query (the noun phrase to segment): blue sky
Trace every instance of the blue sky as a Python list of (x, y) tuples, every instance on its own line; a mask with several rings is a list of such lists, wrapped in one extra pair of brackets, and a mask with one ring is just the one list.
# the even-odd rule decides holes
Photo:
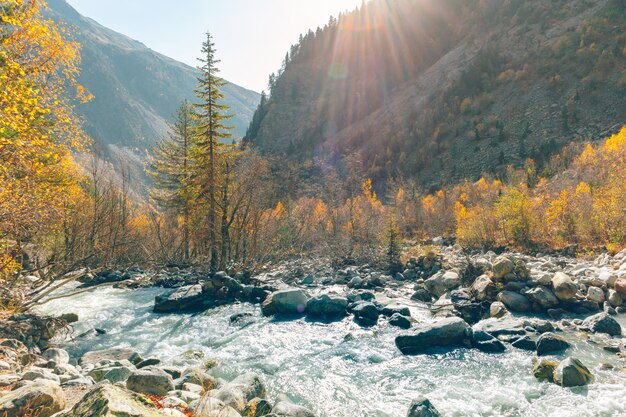
[(221, 63), (220, 68), (222, 77), (241, 86), (258, 91), (266, 88), (269, 74), (278, 69), (290, 45), (297, 42), (299, 34), (325, 24), (331, 15), (336, 16), (342, 11), (361, 5), (362, 0), (176, 0), (66, 0), (82, 14), (91, 18), (106, 26), (141, 42), (153, 49), (168, 56), (194, 66), (207, 30), (213, 34)]

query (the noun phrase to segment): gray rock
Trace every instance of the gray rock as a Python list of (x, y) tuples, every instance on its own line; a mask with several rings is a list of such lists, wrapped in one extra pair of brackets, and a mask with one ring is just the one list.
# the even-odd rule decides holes
[(437, 410), (431, 403), (429, 400), (421, 396), (420, 398), (413, 400), (410, 405), (408, 410), (407, 417), (440, 417), (440, 414)]
[(496, 297), (497, 293), (497, 287), (490, 278), (486, 275), (481, 275), (475, 280), (470, 289), (472, 294), (477, 300), (481, 301), (492, 300)]
[(289, 289), (287, 290), (283, 290), (272, 293), (262, 304), (261, 308), (264, 315), (268, 316), (276, 314), (283, 315), (299, 315), (304, 314), (308, 298), (301, 289)]
[(50, 348), (43, 352), (42, 356), (47, 359), (53, 361), (57, 364), (65, 364), (69, 363), (69, 355), (66, 350), (55, 348)]
[(587, 293), (587, 299), (593, 302), (599, 303), (600, 304), (604, 303), (605, 299), (604, 291), (600, 288), (596, 287), (594, 287), (593, 286), (588, 288)]
[(463, 342), (469, 329), (468, 324), (460, 318), (456, 317), (452, 317), (439, 320), (433, 323), (422, 325), (417, 327), (411, 332), (397, 336), (394, 342), (403, 354), (419, 354), (430, 348), (459, 345)]
[(538, 338), (537, 343), (537, 354), (540, 356), (548, 354), (553, 354), (560, 353), (568, 349), (570, 345), (567, 341), (560, 336), (553, 333), (548, 332), (543, 334)]
[(127, 348), (115, 348), (103, 350), (93, 351), (85, 353), (81, 358), (79, 362), (81, 365), (90, 364), (95, 364), (103, 360), (113, 360), (111, 361), (127, 359), (128, 361), (136, 353), (134, 350)]
[(613, 308), (616, 308), (622, 306), (623, 302), (622, 298), (619, 293), (612, 289), (608, 289), (608, 301)]
[(384, 306), (381, 312), (384, 316), (389, 317), (393, 316), (395, 314), (399, 314), (403, 316), (410, 317), (411, 315), (410, 310), (407, 306), (396, 304), (389, 304), (385, 306)]
[(211, 397), (215, 398), (221, 401), (226, 405), (231, 407), (240, 413), (244, 410), (247, 403), (254, 398), (263, 398), (267, 395), (265, 387), (257, 375), (253, 373), (248, 373), (240, 376), (216, 390), (211, 391)]
[(167, 373), (159, 368), (149, 368), (151, 367), (134, 371), (128, 378), (126, 382), (127, 388), (136, 392), (145, 394), (165, 396), (169, 391), (174, 390), (175, 386), (172, 377)]
[(588, 317), (582, 322), (582, 327), (589, 329), (594, 332), (599, 333), (604, 333), (608, 334), (612, 336), (616, 336), (621, 335), (622, 330), (620, 325), (615, 319), (611, 317), (606, 313), (600, 313), (595, 315)]
[(379, 316), (379, 312), (377, 307), (373, 303), (369, 302), (363, 302), (357, 304), (352, 311), (354, 315), (356, 321), (360, 324), (367, 326), (371, 326), (376, 324), (378, 320)]
[(522, 336), (516, 340), (511, 343), (512, 346), (518, 349), (530, 351), (536, 351), (537, 347), (537, 343), (528, 336)]
[(26, 381), (47, 380), (52, 381), (60, 385), (60, 380), (58, 375), (54, 374), (51, 370), (37, 367), (33, 366), (26, 372), (22, 376), (22, 380)]
[(582, 386), (588, 384), (592, 381), (593, 376), (587, 367), (577, 359), (569, 357), (559, 364), (554, 373), (555, 377), (555, 383), (564, 387)]
[(492, 266), (492, 273), (494, 279), (500, 279), (504, 277), (515, 270), (515, 264), (511, 258), (505, 255), (501, 255), (495, 260)]
[(411, 326), (411, 322), (406, 316), (402, 315), (399, 313), (394, 313), (389, 319), (388, 321), (390, 325), (404, 329), (409, 329)]
[(538, 304), (544, 309), (548, 309), (556, 306), (559, 304), (559, 300), (556, 297), (551, 290), (543, 286), (538, 286), (529, 290), (524, 293), (527, 298), (533, 302)]
[(155, 297), (155, 302), (153, 311), (156, 313), (193, 312), (205, 310), (211, 305), (211, 300), (209, 300), (203, 295), (202, 285), (197, 284), (195, 285), (185, 286)]
[(496, 353), (500, 352), (504, 352), (506, 349), (503, 343), (492, 335), (486, 332), (482, 331), (472, 331), (471, 341), (472, 347), (473, 347), (484, 352)]
[(431, 302), (432, 300), (432, 296), (430, 292), (427, 289), (423, 288), (419, 288), (412, 294), (411, 299), (418, 301), (425, 302)]
[(502, 336), (523, 335), (527, 332), (524, 329), (524, 321), (510, 317), (498, 319), (494, 318), (481, 321), (473, 326), (473, 331), (484, 331), (496, 337)]
[(146, 404), (145, 399), (141, 399), (136, 395), (130, 392), (109, 383), (102, 383), (95, 386), (77, 403), (73, 406), (71, 410), (61, 413), (54, 417), (110, 417), (114, 416), (133, 417), (164, 417), (156, 408)]
[(440, 271), (425, 281), (424, 284), (427, 290), (431, 293), (439, 297), (446, 293), (448, 291), (452, 289), (456, 288), (460, 285), (461, 281), (458, 273), (454, 271), (445, 271), (447, 272)]
[(319, 318), (326, 320), (339, 320), (345, 317), (348, 303), (347, 299), (336, 294), (323, 294), (309, 299), (306, 305), (306, 313), (308, 317)]
[(570, 300), (574, 298), (578, 289), (577, 287), (568, 275), (562, 272), (557, 272), (552, 279), (552, 283), (556, 297), (562, 301), (566, 301)]
[(526, 312), (531, 310), (531, 305), (528, 299), (524, 296), (515, 292), (509, 291), (503, 291), (498, 294), (498, 301), (502, 302), (509, 310), (519, 312)]
[(39, 380), (9, 392), (0, 397), (0, 416), (5, 417), (20, 417), (27, 416), (48, 417), (60, 411), (65, 408), (65, 396), (62, 390), (56, 383), (46, 380)]
[(495, 318), (501, 318), (509, 314), (509, 312), (506, 307), (502, 302), (498, 301), (494, 302), (490, 305), (490, 317)]

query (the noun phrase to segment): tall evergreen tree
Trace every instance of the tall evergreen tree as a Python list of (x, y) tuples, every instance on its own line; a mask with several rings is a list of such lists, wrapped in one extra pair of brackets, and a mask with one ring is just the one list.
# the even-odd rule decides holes
[(194, 121), (192, 117), (192, 105), (185, 100), (177, 110), (171, 132), (167, 137), (157, 144), (149, 158), (148, 174), (153, 178), (154, 187), (150, 194), (160, 207), (170, 209), (176, 209), (182, 220), (182, 255), (184, 260), (188, 260), (190, 256), (190, 215), (193, 196), (191, 179), (194, 166), (193, 157), (193, 140), (192, 136)]
[(215, 58), (215, 46), (212, 40), (212, 36), (207, 31), (207, 37), (202, 46), (202, 57), (198, 60), (203, 64), (197, 68), (201, 71), (198, 81), (198, 86), (194, 91), (200, 102), (194, 105), (197, 122), (194, 136), (197, 147), (197, 179), (201, 187), (201, 191), (208, 199), (209, 206), (208, 215), (208, 240), (210, 255), (210, 264), (211, 270), (216, 271), (218, 264), (218, 256), (216, 226), (217, 210), (216, 193), (218, 185), (218, 179), (217, 160), (220, 155), (220, 148), (224, 146), (221, 141), (232, 136), (228, 131), (233, 128), (223, 123), (232, 116), (225, 113), (229, 107), (220, 103), (224, 96), (220, 90), (226, 82), (217, 75), (219, 71), (217, 65), (220, 61)]

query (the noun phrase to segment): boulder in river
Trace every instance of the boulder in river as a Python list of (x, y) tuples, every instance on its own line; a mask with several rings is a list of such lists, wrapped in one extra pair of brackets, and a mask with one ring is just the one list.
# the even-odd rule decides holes
[(492, 318), (481, 321), (473, 326), (474, 331), (482, 330), (496, 337), (503, 335), (505, 336), (518, 335), (523, 335), (527, 332), (524, 329), (524, 323), (522, 320), (511, 317), (498, 319)]
[(475, 348), (484, 352), (495, 353), (504, 352), (506, 349), (505, 345), (499, 340), (492, 335), (486, 332), (482, 331), (472, 331), (471, 339), (471, 345)]
[(462, 344), (467, 335), (469, 328), (468, 324), (462, 319), (457, 317), (451, 317), (449, 318), (441, 319), (433, 323), (423, 325), (416, 327), (413, 331), (397, 336), (395, 340), (396, 345), (403, 354), (419, 354), (431, 348), (453, 346)]
[(200, 283), (195, 285), (185, 286), (161, 295), (155, 297), (154, 313), (160, 313), (187, 312), (193, 312), (205, 310), (213, 303), (204, 296)]
[(348, 303), (347, 299), (336, 294), (323, 294), (309, 299), (306, 305), (306, 313), (308, 317), (319, 318), (325, 320), (339, 320), (345, 317)]
[(537, 343), (537, 354), (540, 356), (548, 354), (555, 354), (560, 353), (566, 350), (570, 347), (570, 343), (569, 343), (564, 339), (562, 337), (550, 332), (548, 332), (543, 334), (538, 338)]
[(552, 283), (556, 297), (562, 301), (568, 301), (574, 298), (578, 289), (576, 285), (568, 275), (562, 272), (556, 272), (552, 279)]
[(264, 316), (277, 315), (300, 315), (304, 314), (308, 298), (301, 289), (288, 289), (274, 292), (262, 303), (261, 308)]
[(81, 400), (73, 406), (71, 410), (62, 413), (54, 417), (109, 417), (113, 416), (136, 417), (163, 417), (163, 415), (143, 397), (108, 383), (100, 383), (92, 388)]
[(379, 311), (377, 307), (373, 303), (369, 302), (360, 302), (353, 308), (352, 312), (354, 315), (356, 321), (360, 324), (366, 326), (371, 326), (376, 325), (379, 317)]
[(564, 387), (582, 386), (588, 384), (592, 381), (593, 376), (587, 367), (581, 363), (578, 359), (568, 357), (558, 365), (554, 373), (554, 382)]
[(408, 410), (407, 417), (440, 417), (440, 413), (438, 411), (430, 401), (424, 397), (420, 397), (420, 398), (413, 400), (410, 405)]
[(498, 301), (491, 303), (489, 310), (490, 317), (493, 318), (501, 318), (509, 314), (509, 312), (506, 307), (502, 302)]
[(388, 321), (390, 325), (404, 329), (409, 329), (411, 326), (411, 322), (406, 316), (402, 315), (399, 313), (394, 313), (389, 319)]
[(588, 317), (582, 322), (582, 327), (590, 330), (596, 333), (605, 333), (611, 336), (616, 336), (621, 335), (622, 330), (620, 324), (613, 318), (609, 315), (605, 313), (598, 313), (598, 314)]
[(519, 312), (526, 312), (531, 310), (531, 305), (528, 299), (524, 296), (518, 293), (511, 291), (503, 291), (498, 294), (498, 300), (504, 304), (509, 310)]
[(175, 386), (171, 375), (158, 368), (148, 367), (133, 372), (128, 378), (125, 385), (131, 390), (139, 393), (162, 396), (165, 396), (169, 391), (174, 390)]
[(539, 359), (539, 360), (535, 358), (533, 361), (533, 373), (536, 378), (540, 381), (554, 382), (554, 375), (555, 371), (559, 364), (558, 362), (546, 359)]
[(56, 383), (46, 380), (39, 380), (28, 384), (9, 392), (0, 397), (0, 416), (5, 417), (21, 417), (30, 415), (40, 417), (48, 417), (65, 408), (65, 396), (62, 390)]
[(439, 271), (431, 277), (424, 282), (426, 289), (431, 293), (438, 297), (440, 297), (448, 291), (452, 289), (457, 288), (461, 283), (461, 281), (458, 272), (454, 271)]
[(54, 361), (57, 364), (65, 364), (69, 363), (69, 356), (68, 352), (62, 349), (56, 348), (50, 348), (43, 352), (42, 356), (46, 359)]

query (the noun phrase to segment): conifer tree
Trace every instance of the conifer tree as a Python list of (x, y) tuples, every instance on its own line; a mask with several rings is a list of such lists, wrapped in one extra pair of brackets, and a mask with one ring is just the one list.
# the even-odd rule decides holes
[(223, 123), (232, 116), (225, 113), (229, 107), (220, 103), (224, 96), (220, 90), (226, 82), (217, 75), (220, 70), (216, 67), (219, 62), (215, 56), (215, 46), (209, 32), (202, 48), (202, 57), (198, 60), (203, 64), (198, 68), (201, 73), (198, 79), (198, 85), (194, 91), (200, 102), (194, 105), (197, 125), (195, 129), (194, 138), (197, 152), (196, 159), (197, 165), (196, 176), (202, 195), (208, 199), (209, 206), (208, 215), (208, 242), (210, 254), (210, 264), (211, 270), (216, 271), (218, 264), (218, 256), (216, 226), (217, 210), (216, 193), (219, 186), (217, 160), (220, 156), (220, 148), (225, 147), (220, 141), (232, 136), (228, 131), (233, 128)]
[(152, 154), (149, 158), (149, 166), (148, 173), (153, 178), (154, 186), (150, 196), (163, 208), (176, 209), (182, 220), (182, 254), (184, 260), (188, 260), (190, 255), (190, 218), (193, 195), (192, 184), (192, 173), (194, 168), (193, 153), (193, 139), (192, 135), (194, 123), (191, 104), (185, 100), (176, 112), (175, 120), (171, 128), (172, 132), (155, 147)]

